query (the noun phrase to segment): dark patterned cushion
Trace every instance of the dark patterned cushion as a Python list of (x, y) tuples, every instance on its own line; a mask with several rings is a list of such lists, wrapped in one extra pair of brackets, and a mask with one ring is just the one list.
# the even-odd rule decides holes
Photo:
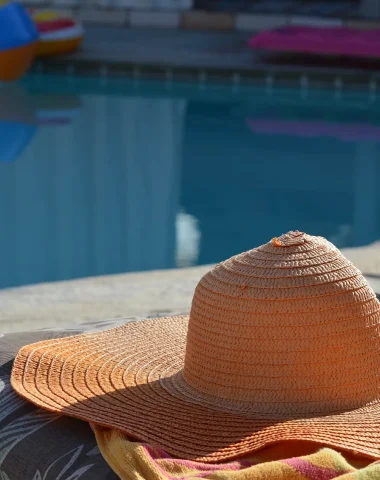
[[(14, 393), (10, 385), (10, 374), (14, 357), (21, 346), (41, 340), (81, 333), (83, 330), (71, 331), (43, 331), (27, 333), (0, 334), (0, 480), (117, 480), (118, 478), (112, 471), (101, 455), (92, 431), (87, 423), (77, 420), (56, 415), (42, 410), (25, 401)], [(110, 323), (102, 322), (98, 327), (105, 328)]]

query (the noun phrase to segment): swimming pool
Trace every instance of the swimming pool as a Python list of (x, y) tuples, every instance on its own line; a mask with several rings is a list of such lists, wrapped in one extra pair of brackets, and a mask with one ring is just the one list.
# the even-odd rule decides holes
[(124, 272), (168, 268), (217, 262), (291, 229), (297, 229), (325, 236), (340, 247), (364, 245), (380, 239), (380, 192), (377, 187), (380, 173), (380, 100), (366, 94), (245, 87), (190, 85), (167, 82), (151, 82), (35, 75), (29, 77), (21, 84), (0, 88), (0, 189), (1, 193), (0, 288), (26, 284)]

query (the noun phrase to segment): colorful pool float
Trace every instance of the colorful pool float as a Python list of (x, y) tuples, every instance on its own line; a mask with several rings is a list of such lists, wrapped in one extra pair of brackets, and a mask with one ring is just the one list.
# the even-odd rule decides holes
[(0, 7), (0, 81), (11, 81), (19, 79), (27, 70), (31, 64), (35, 56), (39, 35), (35, 25), (32, 19), (26, 10), (19, 3), (8, 3)]
[(44, 56), (68, 53), (76, 50), (82, 43), (84, 35), (84, 30), (81, 24), (80, 24), (73, 19), (58, 12), (52, 11), (39, 11), (31, 13), (39, 31), (40, 37), (37, 49), (37, 56)]

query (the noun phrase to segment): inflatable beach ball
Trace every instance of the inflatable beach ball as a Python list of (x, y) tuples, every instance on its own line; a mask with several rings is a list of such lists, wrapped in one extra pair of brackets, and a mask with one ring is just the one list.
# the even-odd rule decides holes
[(33, 11), (32, 15), (40, 35), (40, 38), (37, 49), (37, 56), (44, 56), (74, 52), (82, 43), (84, 35), (84, 30), (81, 24), (77, 22), (72, 18), (59, 12), (53, 11)]
[(19, 3), (0, 3), (0, 81), (11, 81), (19, 79), (27, 70), (31, 64), (35, 56), (39, 34), (33, 21), (28, 12)]

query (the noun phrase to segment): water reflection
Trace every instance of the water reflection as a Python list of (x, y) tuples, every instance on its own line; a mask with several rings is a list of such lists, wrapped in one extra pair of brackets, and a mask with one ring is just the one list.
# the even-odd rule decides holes
[(57, 125), (70, 123), (72, 119), (77, 113), (80, 107), (80, 100), (78, 96), (72, 95), (53, 95), (33, 94), (29, 92), (23, 85), (15, 83), (0, 84), (0, 162), (15, 162), (31, 142), (38, 129), (48, 125)]
[[(380, 105), (343, 100), (334, 103), (326, 96), (305, 100), (293, 93), (276, 92), (269, 98), (259, 90), (237, 96), (230, 91), (201, 93), (195, 88), (167, 90), (165, 86), (148, 84), (137, 90), (125, 82), (103, 87), (96, 81), (38, 80), (31, 78), (25, 84), (7, 92), (1, 87), (0, 116), (0, 188), (0, 218), (2, 229), (0, 240), (0, 287), (121, 272), (168, 268), (215, 262), (264, 242), (276, 234), (295, 228), (326, 236), (342, 247), (364, 245), (380, 238), (378, 175)], [(16, 127), (17, 135), (6, 129), (2, 125)]]
[(191, 215), (181, 211), (177, 216), (176, 221), (176, 266), (182, 268), (192, 266), (198, 264), (201, 234), (197, 219)]
[(5, 225), (0, 240), (0, 287), (120, 272), (175, 267), (175, 219), (179, 209), (179, 185), (181, 136), (184, 114), (184, 102), (165, 99), (126, 98), (121, 96), (82, 95), (80, 113), (68, 124), (39, 129), (29, 145), (14, 164), (0, 166), (0, 189), (4, 199), (0, 207), (1, 224)]
[[(295, 228), (328, 237), (341, 247), (365, 245), (380, 238), (379, 204), (380, 196), (377, 186), (380, 172), (379, 154), (380, 118), (378, 107), (359, 101), (353, 104), (343, 101), (339, 104), (323, 97), (305, 102), (295, 95), (277, 94), (267, 98), (265, 94), (253, 96), (240, 103), (209, 104), (201, 101), (190, 103), (187, 114), (182, 190), (183, 204), (188, 212), (198, 218), (202, 235), (199, 262), (205, 263), (218, 260), (266, 241), (280, 232)], [(324, 125), (323, 131), (305, 134), (307, 122), (314, 124), (318, 122)], [(340, 124), (339, 136), (328, 127), (332, 124)], [(357, 138), (352, 137), (355, 125)]]

